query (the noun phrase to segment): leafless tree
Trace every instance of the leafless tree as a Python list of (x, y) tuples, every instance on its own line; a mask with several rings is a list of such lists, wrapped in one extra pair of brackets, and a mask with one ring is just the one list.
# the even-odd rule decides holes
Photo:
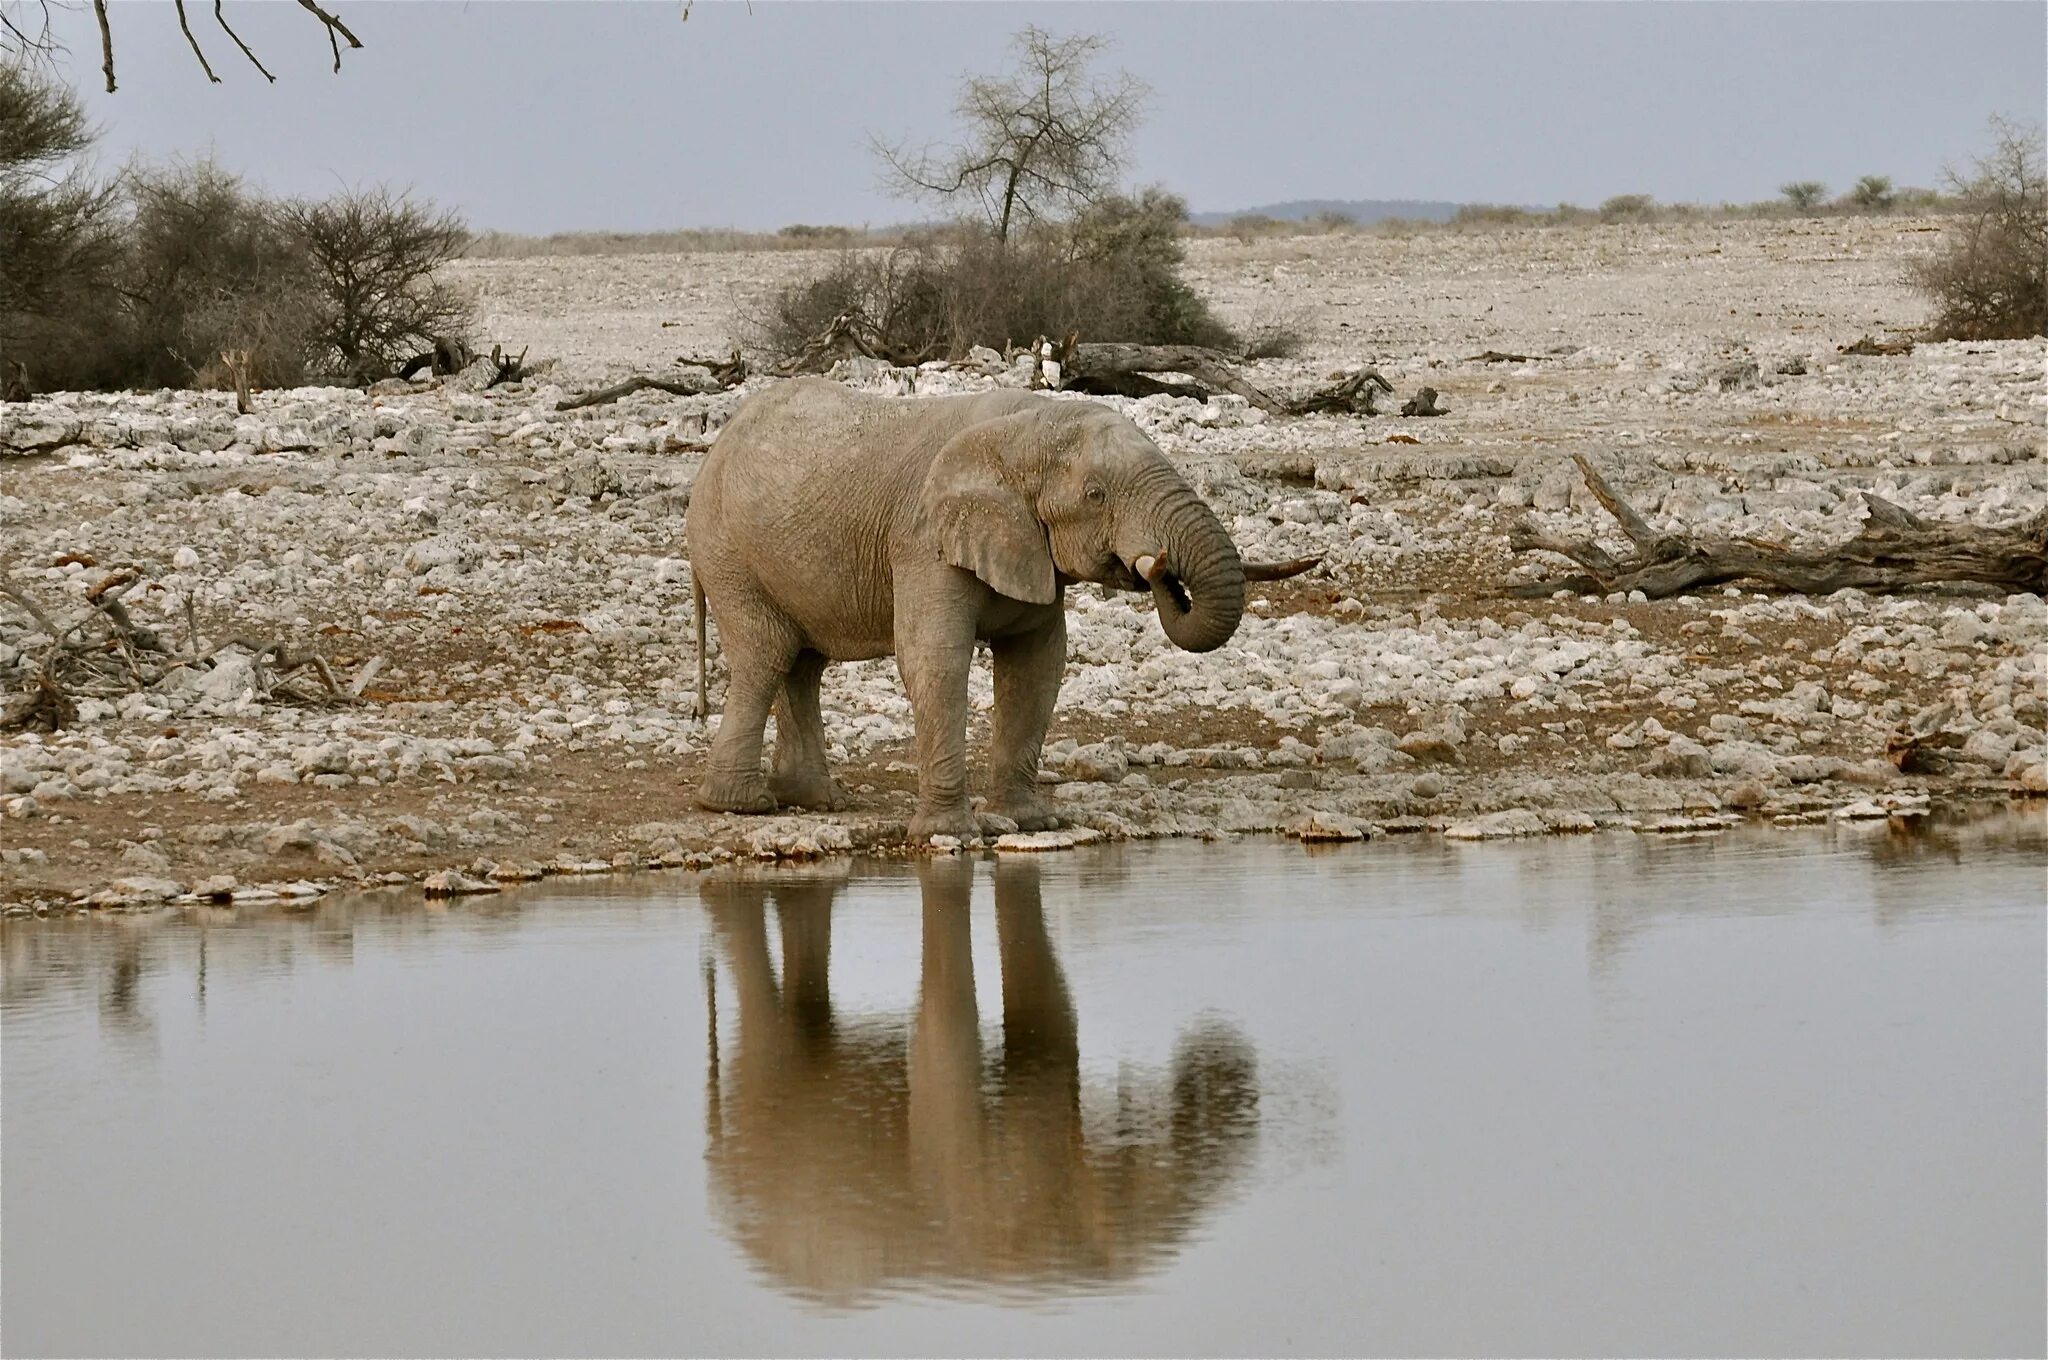
[(431, 346), (440, 336), (459, 336), (471, 318), (467, 300), (433, 278), (434, 271), (463, 252), (470, 236), (460, 216), (381, 187), (346, 191), (324, 200), (295, 202), (282, 207), (281, 219), (305, 249), (322, 297), (321, 313), (312, 319), (313, 340), (331, 350), (346, 377), (359, 383), (387, 375), (400, 358)]
[(1128, 71), (1098, 77), (1090, 67), (1109, 42), (1100, 35), (1057, 36), (1031, 25), (1012, 37), (1017, 66), (1009, 74), (972, 76), (964, 82), (956, 109), (964, 125), (962, 142), (950, 145), (873, 144), (884, 165), (884, 184), (896, 195), (958, 209), (965, 203), (984, 216), (999, 240), (1007, 240), (1019, 224), (1072, 212), (1115, 191), (1127, 158), (1128, 139), (1140, 120), (1149, 90)]
[[(21, 62), (45, 61), (62, 49), (52, 21), (53, 11), (74, 8), (60, 0), (0, 0), (0, 58)], [(340, 71), (342, 42), (357, 50), (364, 46), (343, 20), (313, 0), (297, 0), (298, 6), (316, 19), (329, 38), (335, 72)], [(111, 93), (117, 90), (113, 26), (107, 0), (89, 0), (99, 33), (105, 89)], [(185, 0), (172, 0), (180, 29), (205, 75), (212, 83), (221, 83), (190, 25)], [(221, 0), (214, 0), (213, 13), (216, 24), (266, 79), (274, 83), (276, 78), (228, 23)]]
[(1950, 171), (1950, 186), (1963, 211), (1960, 220), (1945, 229), (1943, 249), (1914, 270), (1915, 282), (1937, 305), (1931, 333), (1942, 338), (1971, 340), (2027, 338), (2048, 333), (2048, 170), (2044, 170), (2043, 130), (1996, 118), (1992, 120), (1992, 148), (1967, 171)]

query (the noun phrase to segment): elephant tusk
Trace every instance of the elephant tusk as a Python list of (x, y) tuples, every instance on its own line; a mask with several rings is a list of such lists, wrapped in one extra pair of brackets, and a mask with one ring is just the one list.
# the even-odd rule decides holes
[(1246, 581), (1272, 581), (1286, 579), (1305, 573), (1321, 563), (1322, 556), (1272, 563), (1245, 563), (1243, 568)]
[(1137, 573), (1149, 583), (1156, 583), (1166, 569), (1163, 557), (1144, 555), (1137, 558), (1132, 564)]

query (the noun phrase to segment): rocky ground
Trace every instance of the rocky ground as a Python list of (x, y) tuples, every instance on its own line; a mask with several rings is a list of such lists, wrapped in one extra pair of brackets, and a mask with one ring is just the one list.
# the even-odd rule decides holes
[[(1781, 541), (1818, 542), (1854, 534), (1866, 489), (1929, 517), (2004, 525), (2048, 506), (2043, 342), (1924, 345), (1896, 357), (1841, 354), (1858, 337), (1904, 334), (1923, 319), (1902, 271), (1939, 239), (1939, 220), (1847, 219), (1196, 242), (1193, 276), (1234, 321), (1301, 327), (1304, 357), (1253, 366), (1268, 389), (1303, 390), (1342, 367), (1373, 363), (1401, 392), (1433, 385), (1451, 413), (1435, 419), (1267, 418), (1236, 400), (1119, 402), (1211, 499), (1249, 557), (1325, 556), (1312, 575), (1261, 589), (1232, 644), (1206, 657), (1174, 652), (1136, 597), (1072, 592), (1072, 655), (1045, 772), (1074, 828), (1039, 840), (1277, 832), (1337, 840), (1421, 828), (1470, 837), (1628, 826), (1698, 831), (1735, 819), (1910, 815), (1933, 800), (2048, 791), (2048, 603), (1973, 589), (1816, 598), (1728, 589), (1685, 599), (1511, 598), (1504, 587), (1560, 571), (1561, 559), (1516, 560), (1506, 538), (1514, 517), (1615, 537), (1569, 459), (1587, 453), (1652, 518)], [(147, 904), (194, 892), (273, 900), (406, 875), (452, 889), (556, 872), (897, 846), (910, 808), (909, 711), (891, 661), (833, 667), (826, 688), (827, 727), (857, 806), (845, 815), (738, 819), (695, 812), (690, 795), (701, 759), (683, 515), (700, 448), (745, 392), (676, 399), (656, 392), (569, 414), (553, 410), (562, 394), (729, 345), (736, 318), (808, 257), (781, 253), (464, 262), (495, 338), (558, 360), (543, 380), (479, 393), (460, 382), (262, 393), (242, 418), (226, 394), (68, 395), (0, 408), (0, 561), (6, 583), (56, 621), (124, 564), (140, 574), (125, 603), (175, 651), (215, 654), (140, 691), (83, 697), (62, 729), (0, 736), (0, 900), (10, 912)], [(49, 643), (43, 622), (0, 596), (0, 686), (21, 693)], [(1002, 381), (979, 372), (866, 368), (847, 381), (929, 395)], [(272, 643), (324, 655), (343, 700), (298, 674), (288, 689), (251, 649)], [(1949, 733), (1940, 771), (1902, 774), (1885, 753), (1900, 734)]]

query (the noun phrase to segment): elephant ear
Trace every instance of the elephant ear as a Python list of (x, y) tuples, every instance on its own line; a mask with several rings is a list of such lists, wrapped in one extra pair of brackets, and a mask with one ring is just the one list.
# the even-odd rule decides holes
[(923, 530), (949, 564), (968, 570), (1005, 597), (1046, 605), (1059, 597), (1047, 534), (1023, 491), (1009, 479), (1008, 443), (1030, 439), (1028, 425), (1037, 412), (1023, 412), (979, 424), (956, 436), (941, 449), (930, 468), (921, 493), (918, 516)]

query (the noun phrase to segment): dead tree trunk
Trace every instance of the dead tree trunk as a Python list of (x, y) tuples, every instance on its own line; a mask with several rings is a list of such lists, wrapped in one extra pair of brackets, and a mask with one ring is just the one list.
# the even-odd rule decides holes
[(1063, 363), (1063, 386), (1070, 390), (1090, 391), (1089, 384), (1104, 382), (1114, 384), (1124, 382), (1134, 375), (1182, 373), (1209, 388), (1233, 393), (1273, 415), (1287, 414), (1287, 404), (1233, 372), (1228, 357), (1218, 351), (1197, 346), (1151, 346), (1116, 343), (1085, 343), (1074, 345)]
[(2048, 593), (2048, 510), (2014, 526), (1991, 528), (1925, 519), (1866, 491), (1867, 517), (1859, 534), (1841, 543), (1809, 553), (1757, 539), (1691, 537), (1657, 530), (1604, 480), (1583, 455), (1574, 455), (1587, 484), (1631, 540), (1632, 552), (1619, 558), (1589, 538), (1574, 538), (1549, 532), (1525, 518), (1510, 529), (1510, 545), (1516, 552), (1549, 551), (1568, 557), (1586, 572), (1514, 588), (1516, 596), (1544, 596), (1559, 590), (1601, 594), (1642, 590), (1649, 598), (1663, 598), (1744, 578), (1816, 596), (1849, 587), (1885, 592), (1941, 582), (1978, 582), (2013, 592)]
[(654, 389), (682, 396), (707, 395), (732, 388), (745, 381), (749, 374), (748, 367), (739, 351), (735, 350), (729, 359), (721, 360), (682, 358), (677, 362), (707, 370), (705, 375), (680, 375), (670, 378), (660, 378), (649, 375), (636, 375), (610, 387), (558, 401), (556, 409), (560, 411), (575, 410), (610, 402), (642, 390)]

